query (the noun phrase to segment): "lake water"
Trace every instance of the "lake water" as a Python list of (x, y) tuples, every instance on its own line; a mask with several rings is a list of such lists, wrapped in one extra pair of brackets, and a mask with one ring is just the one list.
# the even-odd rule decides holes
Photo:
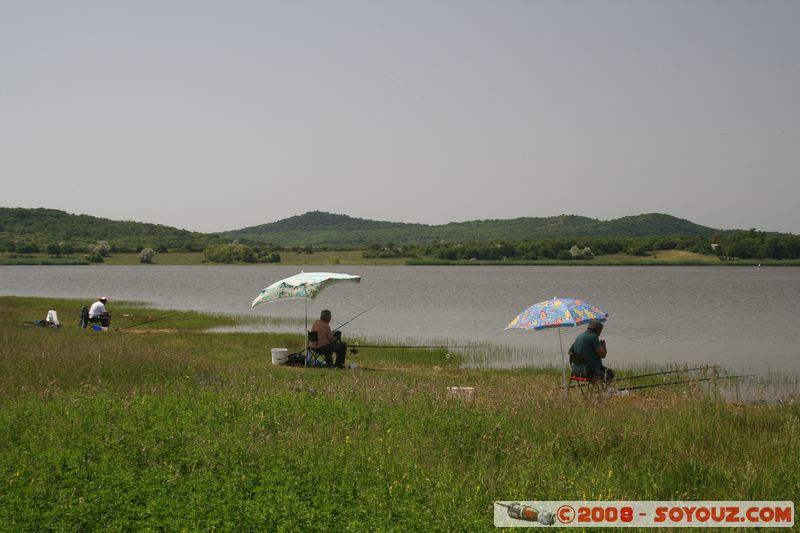
[[(345, 283), (329, 287), (308, 304), (309, 318), (315, 318), (323, 307), (333, 310), (335, 326), (377, 303), (381, 304), (345, 327), (345, 336), (356, 334), (374, 339), (462, 343), (481, 341), (511, 347), (512, 351), (529, 354), (531, 364), (551, 364), (560, 361), (559, 331), (553, 329), (534, 332), (504, 331), (504, 327), (528, 305), (554, 297), (587, 299), (610, 314), (603, 336), (609, 344), (608, 366), (616, 367), (671, 363), (696, 365), (717, 364), (727, 368), (789, 373), (800, 373), (800, 329), (797, 325), (800, 268), (788, 267), (523, 267), (464, 266), (448, 267), (331, 266), (306, 270), (332, 270), (363, 276), (360, 284)], [(0, 266), (0, 294), (92, 299), (103, 294), (109, 296), (112, 313), (115, 300), (146, 301), (159, 308), (303, 318), (303, 301), (275, 302), (250, 310), (250, 303), (265, 286), (301, 270), (295, 266), (269, 265), (239, 266), (92, 266)], [(565, 350), (584, 327), (560, 329)], [(73, 317), (60, 317), (68, 324)]]

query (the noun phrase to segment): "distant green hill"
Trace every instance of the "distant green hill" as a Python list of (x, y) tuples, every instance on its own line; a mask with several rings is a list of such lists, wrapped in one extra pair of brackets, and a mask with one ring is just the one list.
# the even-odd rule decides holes
[(81, 214), (77, 215), (58, 210), (42, 208), (0, 208), (0, 239), (7, 241), (27, 240), (41, 245), (49, 243), (69, 242), (76, 245), (91, 244), (104, 240), (119, 247), (131, 249), (145, 247), (176, 249), (202, 248), (209, 242), (219, 242), (218, 237), (162, 225), (130, 221), (118, 221)]
[[(130, 221), (118, 221), (50, 209), (0, 208), (0, 262), (41, 263), (42, 258), (30, 254), (43, 254), (66, 260), (93, 250), (106, 250), (112, 254), (138, 252), (147, 246), (159, 252), (205, 250), (207, 257), (212, 244), (227, 244), (239, 239), (242, 262), (246, 257), (261, 261), (288, 247), (305, 247), (364, 250), (363, 258), (375, 259), (410, 257), (427, 257), (439, 260), (567, 260), (603, 255), (623, 254), (641, 256), (665, 250), (678, 250), (702, 254), (714, 254), (727, 261), (745, 259), (800, 260), (800, 235), (750, 230), (717, 230), (664, 214), (650, 213), (604, 221), (575, 215), (482, 220), (433, 225), (369, 220), (316, 211), (270, 223), (228, 232), (206, 234), (162, 225)], [(218, 247), (219, 257), (226, 257), (230, 247)], [(109, 246), (97, 246), (98, 241), (107, 241)]]
[(665, 214), (646, 214), (605, 221), (574, 215), (481, 220), (434, 225), (368, 220), (345, 215), (314, 211), (275, 222), (222, 233), (206, 234), (162, 225), (131, 221), (118, 221), (46, 208), (0, 208), (0, 241), (31, 241), (40, 244), (70, 242), (77, 245), (107, 241), (118, 249), (148, 247), (168, 249), (201, 249), (207, 244), (233, 241), (269, 243), (294, 246), (350, 246), (359, 247), (377, 243), (394, 243), (398, 245), (467, 241), (519, 241), (571, 237), (647, 237), (672, 235), (709, 237), (719, 231)]
[(573, 215), (563, 215), (551, 217), (530, 217), (454, 222), (442, 225), (411, 224), (369, 220), (316, 211), (274, 222), (219, 234), (228, 239), (238, 239), (289, 245), (365, 246), (374, 243), (416, 244), (443, 241), (533, 240), (566, 237), (625, 237), (674, 235), (710, 237), (720, 230), (702, 226), (665, 214), (645, 214), (606, 221)]

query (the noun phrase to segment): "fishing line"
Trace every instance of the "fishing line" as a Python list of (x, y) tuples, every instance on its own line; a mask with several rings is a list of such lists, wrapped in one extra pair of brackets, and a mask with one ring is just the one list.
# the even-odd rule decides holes
[(124, 317), (128, 317), (132, 319), (134, 317), (148, 318), (151, 320), (148, 320), (120, 328), (118, 328), (114, 331), (119, 331), (134, 327), (152, 323), (161, 320), (165, 319), (167, 317), (147, 317), (136, 315), (123, 315)]
[(336, 330), (340, 330), (343, 327), (362, 315), (378, 306), (379, 305), (384, 302), (378, 302), (378, 303), (359, 313), (350, 319), (338, 326), (332, 329)]
[(755, 377), (755, 375), (737, 375), (735, 376), (730, 376), (711, 378), (704, 378), (691, 380), (687, 380), (664, 383), (637, 386), (617, 389), (617, 391), (628, 391), (648, 388), (689, 383), (694, 383), (702, 381), (706, 381), (732, 379), (750, 377)]
[(704, 367), (700, 367), (668, 371), (639, 375), (629, 376), (617, 379), (615, 379), (616, 382), (647, 377), (677, 373), (694, 371), (701, 370), (707, 370), (712, 367), (706, 366)]
[(441, 349), (462, 348), (466, 348), (489, 349), (489, 347), (481, 346), (472, 346), (466, 345), (460, 346), (438, 345), (355, 345), (354, 343), (353, 347), (358, 348), (386, 348), (403, 349), (407, 348), (414, 349)]

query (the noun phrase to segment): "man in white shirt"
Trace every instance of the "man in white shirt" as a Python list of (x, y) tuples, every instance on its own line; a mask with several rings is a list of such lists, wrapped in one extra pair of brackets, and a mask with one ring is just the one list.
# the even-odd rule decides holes
[(103, 327), (109, 327), (111, 314), (106, 310), (107, 297), (103, 296), (93, 303), (89, 311), (89, 321), (93, 323), (98, 323)]

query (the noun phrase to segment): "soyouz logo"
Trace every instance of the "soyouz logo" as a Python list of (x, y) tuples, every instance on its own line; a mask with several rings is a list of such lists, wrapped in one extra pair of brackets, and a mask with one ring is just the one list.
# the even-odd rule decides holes
[(794, 503), (790, 501), (496, 501), (494, 508), (494, 526), (501, 527), (668, 527), (779, 527), (790, 528), (794, 526)]

